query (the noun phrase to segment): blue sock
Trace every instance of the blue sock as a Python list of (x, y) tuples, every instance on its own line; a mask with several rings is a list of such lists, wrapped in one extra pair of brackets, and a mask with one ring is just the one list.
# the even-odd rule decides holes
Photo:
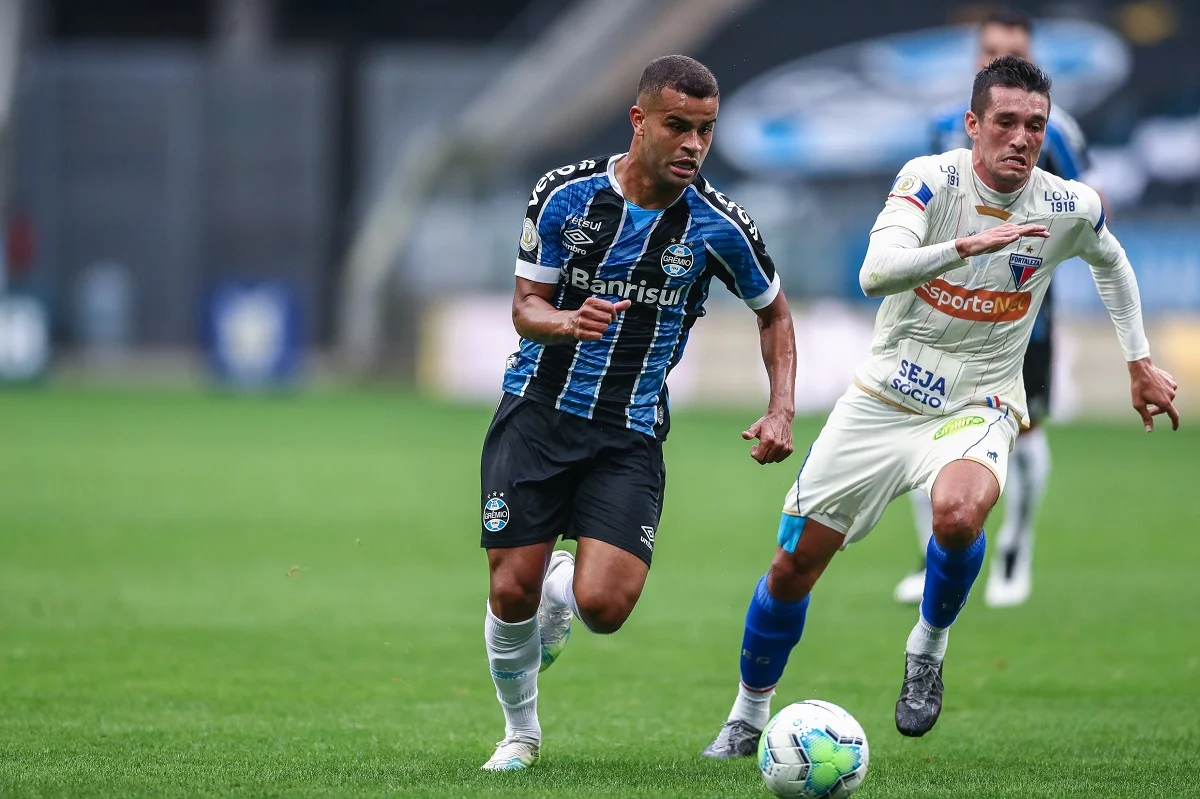
[(809, 600), (808, 595), (798, 602), (786, 602), (774, 599), (767, 590), (767, 577), (763, 576), (758, 582), (747, 612), (740, 664), (742, 683), (751, 690), (762, 691), (771, 689), (779, 682), (791, 651), (799, 641), (803, 631)]
[(927, 546), (924, 596), (921, 606), (921, 615), (930, 625), (941, 628), (948, 627), (955, 621), (983, 564), (986, 547), (986, 535), (982, 531), (972, 546), (959, 550), (948, 550), (940, 546), (935, 538), (931, 537)]

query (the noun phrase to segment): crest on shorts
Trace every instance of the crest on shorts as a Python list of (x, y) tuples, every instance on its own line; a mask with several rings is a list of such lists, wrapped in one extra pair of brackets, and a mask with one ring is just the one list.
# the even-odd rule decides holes
[(1009, 257), (1009, 264), (1015, 283), (1015, 287), (1019, 289), (1030, 279), (1042, 264), (1042, 258), (1014, 253)]
[(488, 495), (483, 507), (483, 525), (486, 530), (493, 533), (503, 530), (507, 525), (510, 519), (510, 510), (503, 498), (503, 492), (494, 492)]

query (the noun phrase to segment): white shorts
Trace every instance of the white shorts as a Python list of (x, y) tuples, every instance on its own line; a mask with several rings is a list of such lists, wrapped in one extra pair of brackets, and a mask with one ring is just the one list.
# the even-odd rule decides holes
[(919, 487), (929, 493), (941, 468), (963, 458), (981, 463), (994, 473), (1003, 492), (1008, 458), (1018, 432), (1018, 423), (1009, 409), (972, 406), (944, 416), (919, 415), (888, 404), (852, 385), (836, 404), (811, 449), (783, 506), (785, 517), (780, 527), (780, 546), (793, 550), (802, 525), (787, 517), (810, 518), (847, 536), (844, 546), (865, 537), (877, 523), (891, 500)]

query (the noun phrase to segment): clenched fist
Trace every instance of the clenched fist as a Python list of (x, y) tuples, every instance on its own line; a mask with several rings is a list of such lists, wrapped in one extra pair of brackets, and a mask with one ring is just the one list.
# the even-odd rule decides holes
[(614, 303), (593, 296), (587, 298), (579, 309), (575, 311), (570, 323), (570, 334), (576, 339), (582, 341), (596, 341), (601, 339), (611, 324), (616, 321), (620, 313), (631, 306), (631, 300), (627, 299)]

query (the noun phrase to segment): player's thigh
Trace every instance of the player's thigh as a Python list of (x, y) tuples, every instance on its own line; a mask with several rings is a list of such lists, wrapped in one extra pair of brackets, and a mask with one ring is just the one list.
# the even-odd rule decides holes
[(605, 430), (595, 457), (576, 485), (568, 537), (581, 539), (590, 538), (605, 542), (638, 558), (648, 567), (651, 563), (662, 506), (666, 475), (661, 442), (636, 432), (624, 430)]
[(838, 401), (803, 464), (785, 499), (778, 542), (786, 551), (792, 551), (798, 539), (798, 522), (789, 522), (789, 517), (799, 520), (809, 519), (846, 536), (846, 543), (863, 538), (875, 526), (890, 501), (908, 488), (903, 442), (918, 416), (889, 405), (853, 387)]
[[(1015, 417), (1009, 408), (998, 409), (981, 406), (972, 406), (956, 413), (928, 421), (924, 431), (926, 438), (919, 453), (920, 463), (916, 468), (920, 475), (922, 487), (929, 493), (935, 504), (935, 515), (939, 496), (934, 496), (934, 488), (945, 467), (958, 461), (969, 461), (983, 466), (995, 481), (996, 497), (1002, 492), (1005, 484), (1009, 457), (1019, 429)], [(970, 470), (967, 474), (981, 474), (975, 470)], [(947, 494), (940, 492), (944, 502)]]
[(571, 495), (581, 466), (589, 455), (560, 430), (557, 410), (505, 393), (485, 438), (481, 460), (482, 546), (486, 548), (511, 548), (552, 541), (565, 532), (569, 524)]

